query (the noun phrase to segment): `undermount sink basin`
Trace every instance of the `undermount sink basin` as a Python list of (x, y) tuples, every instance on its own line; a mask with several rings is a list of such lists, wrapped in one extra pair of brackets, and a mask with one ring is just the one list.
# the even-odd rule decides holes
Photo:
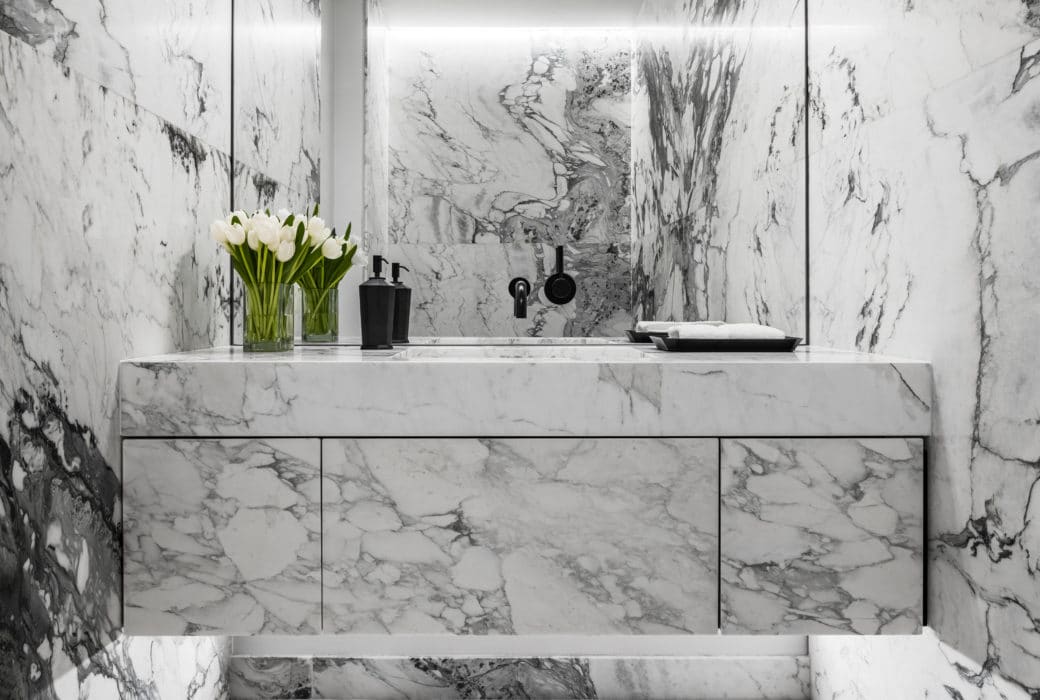
[(413, 347), (392, 356), (396, 360), (410, 360), (433, 361), (484, 360), (491, 361), (502, 360), (616, 362), (628, 362), (647, 360), (646, 355), (639, 350), (630, 346), (614, 345), (595, 346), (585, 345), (495, 345), (473, 346), (444, 346), (431, 346)]

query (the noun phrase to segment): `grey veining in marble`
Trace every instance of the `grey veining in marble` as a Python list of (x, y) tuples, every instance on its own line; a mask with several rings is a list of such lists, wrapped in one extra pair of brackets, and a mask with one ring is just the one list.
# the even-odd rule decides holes
[[(252, 179), (277, 182), (282, 188), (303, 194), (310, 204), (319, 200), (321, 139), (319, 82), (321, 43), (319, 3), (307, 0), (252, 0), (235, 5), (234, 77), (235, 111), (232, 135), (235, 157), (251, 171)], [(252, 206), (250, 202), (236, 202), (236, 207)]]
[[(589, 345), (587, 357), (519, 358), (398, 359), (394, 352), (364, 352), (351, 347), (303, 348), (277, 355), (249, 355), (231, 347), (126, 361), (119, 367), (123, 435), (294, 436), (547, 436), (626, 435), (639, 437), (685, 435), (927, 435), (930, 429), (931, 379), (928, 363), (812, 348), (783, 354), (678, 354), (646, 349), (646, 345), (609, 346), (610, 357), (603, 357), (603, 347)], [(616, 354), (622, 350), (630, 352), (630, 360)]]
[(500, 439), (324, 440), (324, 631), (337, 633), (578, 634), (628, 633), (633, 634), (707, 633), (716, 630), (717, 441), (709, 439), (604, 439)]
[(9, 0), (0, 5), (0, 29), (34, 47), (41, 57), (48, 57), (206, 143), (226, 153), (231, 144), (229, 138), (231, 71), (227, 56), (231, 32), (231, 4), (229, 0), (178, 0), (156, 4), (117, 0)]
[[(219, 93), (228, 68), (206, 57), (228, 55), (219, 27), (229, 27), (229, 8), (186, 0), (144, 12), (138, 4), (110, 4), (107, 16), (98, 2), (61, 3), (70, 23), (55, 31), (55, 4), (7, 2), (0, 14), (0, 194), (4, 207), (4, 236), (19, 240), (0, 249), (0, 553), (0, 695), (16, 698), (174, 697), (221, 698), (227, 694), (223, 671), (228, 645), (217, 639), (180, 640), (121, 637), (119, 442), (114, 387), (118, 360), (128, 354), (188, 349), (226, 341), (225, 274), (218, 251), (201, 235), (208, 220), (228, 202), (228, 159), (209, 127), (228, 116), (226, 95)], [(160, 95), (151, 82), (157, 70), (168, 71)], [(59, 33), (69, 40), (63, 58), (54, 54)], [(20, 21), (41, 22), (28, 37)]]
[(349, 658), (314, 658), (314, 697), (345, 700), (351, 698), (425, 700), (456, 698), (535, 698), (637, 700), (716, 700), (726, 698), (801, 700), (809, 697), (809, 663), (807, 657), (591, 657), (492, 658), (383, 658), (363, 659)]
[[(499, 334), (592, 335), (618, 332), (631, 325), (629, 267), (631, 236), (629, 192), (631, 33), (611, 30), (488, 29), (476, 27), (434, 32), (394, 28), (387, 34), (388, 86), (389, 220), (390, 257), (407, 261), (412, 270), (414, 305), (412, 325), (416, 333), (478, 335)], [(527, 319), (513, 319), (507, 289), (510, 278), (524, 275), (538, 288), (555, 269), (555, 245), (565, 245), (567, 265), (579, 285), (575, 302), (559, 307), (534, 294)]]
[(321, 629), (321, 525), (319, 440), (137, 440), (124, 442), (125, 530), (124, 534), (125, 628), (131, 634), (202, 634), (315, 633)]
[(805, 336), (805, 204), (804, 129), (805, 125), (803, 0), (740, 0), (698, 3), (651, 0), (645, 3), (640, 15), (649, 28), (637, 30), (632, 137), (633, 246), (633, 291), (636, 314), (641, 318), (749, 320), (782, 327), (792, 335)]
[(813, 698), (841, 698), (851, 700), (873, 700), (877, 698), (941, 698), (953, 700), (1032, 700), (1036, 696), (1015, 683), (1005, 679), (991, 669), (985, 669), (941, 641), (931, 628), (925, 628), (923, 634), (914, 636), (860, 637), (836, 636), (813, 636), (809, 638)]
[[(809, 15), (822, 28), (812, 34), (810, 64), (815, 94), (812, 107), (813, 189), (811, 224), (814, 240), (811, 286), (814, 342), (931, 358), (935, 368), (936, 413), (929, 469), (930, 621), (943, 641), (983, 665), (986, 676), (1004, 673), (1035, 693), (1040, 689), (1040, 569), (1036, 554), (1040, 549), (1040, 489), (1037, 373), (1032, 370), (1038, 335), (1036, 268), (1040, 130), (1033, 115), (1040, 90), (1035, 68), (1040, 29), (1034, 4), (1008, 0), (981, 0), (970, 7), (951, 1), (906, 4), (894, 0), (876, 3), (811, 1)], [(839, 25), (857, 27), (853, 32), (826, 28)]]
[(306, 698), (312, 697), (313, 679), (313, 660), (308, 657), (255, 657), (233, 656), (229, 660), (228, 677), (229, 692), (231, 700), (248, 700)]
[(721, 460), (721, 620), (723, 633), (842, 634), (910, 634), (921, 630), (923, 590), (923, 448), (921, 440), (840, 438), (812, 440), (723, 440)]

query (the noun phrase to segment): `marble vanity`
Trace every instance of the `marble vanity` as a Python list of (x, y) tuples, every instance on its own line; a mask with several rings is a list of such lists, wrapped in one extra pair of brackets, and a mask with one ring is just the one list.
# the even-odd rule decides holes
[(443, 342), (365, 353), (354, 347), (304, 347), (281, 355), (246, 355), (233, 347), (128, 360), (119, 373), (125, 502), (125, 629), (132, 634), (705, 634), (912, 634), (922, 627), (924, 445), (930, 431), (931, 371), (928, 363), (812, 348), (785, 354), (674, 354), (612, 341), (450, 344)]

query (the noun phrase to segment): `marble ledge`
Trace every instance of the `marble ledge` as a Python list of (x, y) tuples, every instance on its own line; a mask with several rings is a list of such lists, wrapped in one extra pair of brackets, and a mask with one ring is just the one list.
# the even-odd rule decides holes
[(355, 346), (302, 347), (280, 354), (248, 354), (233, 346), (122, 361), (119, 372), (121, 434), (125, 437), (204, 437), (617, 436), (714, 436), (729, 437), (926, 436), (931, 433), (932, 371), (929, 363), (809, 346), (790, 353), (666, 353), (645, 345), (620, 344), (605, 342), (527, 347), (485, 345), (453, 346), (416, 345), (392, 351), (362, 351)]

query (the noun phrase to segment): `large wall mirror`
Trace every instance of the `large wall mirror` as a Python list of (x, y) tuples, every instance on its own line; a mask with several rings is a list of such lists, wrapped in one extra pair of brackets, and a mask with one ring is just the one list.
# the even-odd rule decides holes
[[(803, 0), (528, 0), (508, 3), (479, 0), (269, 0), (263, 3), (236, 2), (236, 154), (275, 164), (267, 174), (247, 160), (235, 183), (242, 202), (306, 199), (320, 192), (325, 211), (352, 222), (367, 254), (379, 254), (408, 266), (413, 294), (413, 336), (617, 336), (639, 319), (760, 321), (804, 337), (806, 272), (806, 41)], [(279, 95), (279, 90), (251, 90), (251, 85), (276, 85), (284, 60), (313, 61), (314, 85), (292, 86), (321, 100), (321, 126), (303, 130), (305, 145), (272, 138), (270, 148), (285, 155), (255, 156), (272, 113), (292, 123), (292, 110), (253, 104), (255, 94)], [(578, 283), (574, 301), (558, 305), (545, 297), (544, 282), (557, 270), (556, 250), (562, 247), (564, 268)], [(239, 41), (264, 26), (292, 34), (281, 57)], [(516, 319), (508, 286), (518, 276), (532, 280), (528, 317)], [(348, 331), (357, 311), (344, 308)], [(362, 281), (361, 270), (346, 285)]]

